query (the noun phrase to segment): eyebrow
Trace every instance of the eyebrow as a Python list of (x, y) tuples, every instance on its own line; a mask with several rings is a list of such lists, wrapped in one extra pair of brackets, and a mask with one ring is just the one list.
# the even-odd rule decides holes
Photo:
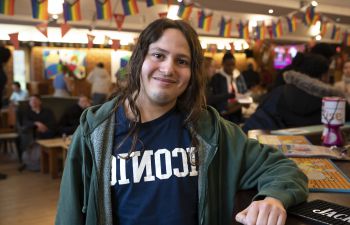
[[(150, 46), (149, 51), (157, 51), (161, 52), (165, 54), (169, 54), (169, 51), (166, 50), (158, 47), (151, 47)], [(189, 61), (191, 58), (191, 56), (184, 54), (177, 54), (178, 57), (184, 57), (188, 59)]]

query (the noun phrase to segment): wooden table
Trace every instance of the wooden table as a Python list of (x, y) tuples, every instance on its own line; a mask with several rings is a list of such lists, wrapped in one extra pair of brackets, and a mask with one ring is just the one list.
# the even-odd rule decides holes
[(39, 140), (35, 141), (40, 145), (41, 159), (40, 157), (41, 167), (41, 172), (43, 173), (47, 173), (49, 172), (52, 178), (58, 178), (59, 176), (59, 167), (58, 162), (61, 157), (64, 165), (64, 163), (66, 156), (66, 149), (68, 149), (68, 147), (70, 140), (68, 139), (64, 139), (60, 137), (61, 138), (56, 138)]
[[(345, 206), (350, 207), (350, 193), (341, 193), (319, 192), (313, 192), (309, 194), (308, 201), (319, 199), (334, 203)], [(256, 190), (247, 190), (245, 191), (239, 191), (236, 196), (235, 203), (235, 208), (233, 214), (232, 225), (236, 225), (240, 224), (234, 220), (236, 214), (247, 207), (256, 193)], [(316, 223), (311, 223), (307, 221), (292, 215), (288, 215), (286, 225), (313, 225)], [(333, 161), (349, 178), (350, 175), (350, 161)]]

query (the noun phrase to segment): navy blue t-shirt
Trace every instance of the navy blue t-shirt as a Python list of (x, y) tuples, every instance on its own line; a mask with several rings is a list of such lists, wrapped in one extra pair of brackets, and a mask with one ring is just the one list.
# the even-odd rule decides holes
[(191, 146), (191, 140), (189, 131), (183, 125), (184, 117), (174, 108), (157, 119), (141, 124), (141, 128), (139, 134), (139, 142), (132, 158), (128, 160), (126, 160), (119, 156), (126, 156), (131, 146), (131, 138), (127, 139), (122, 146), (118, 147), (128, 133), (130, 121), (126, 117), (123, 108), (119, 107), (116, 117), (116, 133), (114, 141), (114, 149), (112, 159), (112, 169), (111, 174), (113, 219), (115, 224), (126, 225), (180, 225), (197, 225), (198, 217), (197, 209), (198, 197), (197, 191), (198, 177), (197, 167), (190, 164), (190, 152), (194, 150)]

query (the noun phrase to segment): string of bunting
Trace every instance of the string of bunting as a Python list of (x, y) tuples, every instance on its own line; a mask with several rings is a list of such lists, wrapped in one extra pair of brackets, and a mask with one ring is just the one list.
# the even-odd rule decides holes
[[(345, 46), (350, 46), (350, 33), (339, 25), (327, 17), (317, 12), (315, 6), (310, 5), (303, 8), (305, 12), (301, 10), (296, 10), (284, 16), (273, 19), (268, 23), (265, 21), (259, 21), (251, 33), (249, 30), (249, 21), (237, 20), (236, 27), (238, 33), (238, 37), (248, 41), (253, 39), (258, 40), (263, 40), (269, 37), (270, 39), (279, 38), (284, 35), (285, 30), (289, 33), (296, 32), (299, 25), (303, 24), (308, 27), (314, 25), (317, 21), (321, 21), (320, 36), (325, 37), (330, 27), (331, 30), (329, 38), (337, 42), (342, 42)], [(131, 16), (139, 14), (139, 8), (136, 0), (116, 0), (114, 9), (112, 11), (111, 0), (90, 0), (95, 2), (96, 10), (91, 23), (90, 31), (93, 29), (95, 20), (114, 20), (118, 31), (122, 30), (126, 16)], [(193, 17), (197, 20), (197, 28), (201, 29), (206, 32), (211, 32), (214, 14), (212, 10), (206, 8), (196, 1), (190, 0), (184, 0), (178, 4), (179, 8), (177, 14), (178, 17), (189, 21), (194, 10), (197, 10), (197, 17)], [(78, 21), (82, 20), (80, 0), (64, 0), (63, 5), (63, 15), (64, 23), (60, 24), (61, 30), (62, 38), (67, 34), (72, 27), (68, 23), (71, 21)], [(48, 10), (48, 0), (31, 0), (32, 12), (32, 18), (46, 21), (35, 26), (46, 38), (49, 17)], [(219, 24), (219, 36), (227, 38), (232, 37), (232, 30), (234, 19), (220, 14), (221, 18)], [(0, 13), (9, 16), (14, 16), (16, 12), (14, 8), (15, 0), (0, 0)], [(158, 4), (162, 4), (166, 3), (169, 7), (175, 1), (171, 0), (145, 0), (146, 7), (152, 7)], [(18, 36), (9, 34), (10, 40), (14, 45), (18, 46)], [(118, 3), (121, 3), (123, 13), (114, 13)], [(91, 34), (87, 34), (88, 43), (88, 47), (92, 46), (91, 38)], [(167, 11), (159, 13), (159, 17), (166, 17)], [(113, 41), (109, 38), (112, 42), (111, 46), (120, 46), (120, 42), (113, 45)], [(301, 18), (296, 17), (298, 12), (301, 12)]]

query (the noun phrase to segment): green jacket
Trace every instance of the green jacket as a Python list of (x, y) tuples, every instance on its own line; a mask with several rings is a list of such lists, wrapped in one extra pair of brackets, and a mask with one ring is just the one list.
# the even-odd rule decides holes
[[(270, 196), (281, 200), (286, 208), (306, 200), (308, 192), (306, 176), (302, 173), (292, 161), (284, 157), (282, 153), (267, 146), (260, 145), (257, 141), (248, 139), (242, 131), (235, 125), (221, 118), (214, 109), (208, 108), (200, 117), (199, 126), (197, 130), (197, 135), (200, 142), (199, 153), (198, 198), (198, 207), (199, 225), (222, 225), (231, 224), (234, 205), (235, 193), (239, 190), (245, 189), (258, 188), (258, 193), (255, 199), (264, 196)], [(100, 106), (95, 106), (84, 112), (81, 118), (81, 123), (74, 135), (69, 149), (61, 184), (60, 196), (55, 225), (112, 225), (111, 192), (110, 180), (111, 174), (111, 159), (114, 131), (116, 98)]]

